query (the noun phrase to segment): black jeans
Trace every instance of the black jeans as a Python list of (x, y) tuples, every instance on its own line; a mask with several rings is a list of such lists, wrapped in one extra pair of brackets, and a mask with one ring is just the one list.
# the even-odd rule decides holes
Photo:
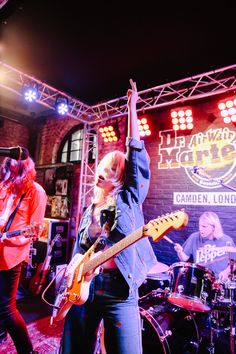
[(129, 287), (121, 274), (114, 275), (110, 274), (100, 274), (95, 277), (90, 286), (90, 294), (89, 298), (85, 304), (80, 306), (72, 306), (66, 317), (62, 341), (61, 354), (93, 354), (95, 350), (97, 337), (97, 331), (101, 320), (103, 319), (104, 329), (104, 339), (107, 354), (141, 354), (142, 350), (141, 339), (141, 327), (139, 310), (137, 298), (134, 293), (129, 294)]
[(18, 265), (8, 270), (0, 270), (0, 320), (10, 335), (15, 345), (18, 354), (29, 354), (32, 350), (32, 344), (27, 331), (26, 325), (16, 306), (16, 298), (19, 281), (21, 270), (21, 264)]

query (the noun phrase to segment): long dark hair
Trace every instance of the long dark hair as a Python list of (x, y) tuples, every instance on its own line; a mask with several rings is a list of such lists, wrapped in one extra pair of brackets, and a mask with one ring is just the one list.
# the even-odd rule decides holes
[(1, 176), (4, 183), (11, 183), (13, 184), (13, 188), (17, 191), (29, 188), (31, 184), (32, 184), (34, 180), (36, 175), (35, 164), (31, 157), (26, 158), (28, 159), (22, 160), (17, 160), (13, 159), (6, 157), (8, 158), (5, 158), (1, 167)]

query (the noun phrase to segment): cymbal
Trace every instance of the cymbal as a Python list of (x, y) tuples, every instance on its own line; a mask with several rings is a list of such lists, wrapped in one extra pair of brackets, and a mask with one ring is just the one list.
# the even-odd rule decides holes
[(157, 264), (149, 270), (148, 275), (151, 275), (164, 272), (168, 271), (169, 267), (169, 266), (163, 263), (159, 262), (157, 262)]

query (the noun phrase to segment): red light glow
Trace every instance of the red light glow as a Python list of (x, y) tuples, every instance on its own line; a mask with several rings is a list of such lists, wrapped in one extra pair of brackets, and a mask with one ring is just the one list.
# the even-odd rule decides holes
[(148, 119), (145, 117), (143, 117), (138, 119), (138, 125), (139, 133), (141, 137), (150, 136), (151, 134), (151, 132), (150, 127), (148, 123)]
[(227, 99), (223, 101), (218, 103), (218, 109), (220, 110), (220, 114), (222, 117), (225, 124), (228, 124), (232, 122), (236, 122), (235, 118), (236, 116), (236, 98), (231, 98), (233, 99)]

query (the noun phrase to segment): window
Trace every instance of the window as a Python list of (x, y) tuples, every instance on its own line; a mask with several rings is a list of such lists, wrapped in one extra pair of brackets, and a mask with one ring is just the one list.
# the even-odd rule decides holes
[[(77, 127), (72, 129), (66, 136), (62, 142), (59, 152), (59, 162), (65, 163), (68, 162), (80, 162), (82, 158), (82, 154), (83, 132), (83, 128), (77, 126)], [(95, 159), (96, 153), (96, 136), (95, 134), (91, 134), (91, 138), (90, 138), (92, 149), (89, 149), (89, 160), (91, 161)]]

